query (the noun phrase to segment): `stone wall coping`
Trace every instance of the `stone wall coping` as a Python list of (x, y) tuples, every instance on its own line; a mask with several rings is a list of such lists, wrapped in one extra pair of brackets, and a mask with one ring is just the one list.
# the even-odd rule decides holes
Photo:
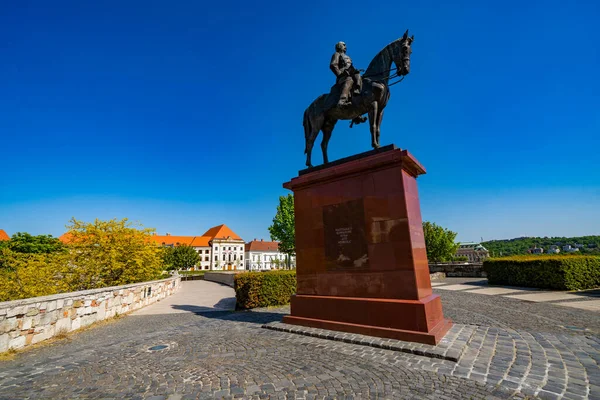
[(0, 302), (0, 309), (17, 307), (18, 306), (26, 305), (62, 299), (88, 296), (104, 292), (109, 292), (133, 288), (153, 284), (157, 284), (168, 281), (175, 281), (181, 278), (178, 274), (172, 277), (159, 280), (149, 281), (130, 284), (118, 286), (114, 286), (80, 291), (62, 293), (53, 295), (36, 297), (9, 301), (5, 302)]

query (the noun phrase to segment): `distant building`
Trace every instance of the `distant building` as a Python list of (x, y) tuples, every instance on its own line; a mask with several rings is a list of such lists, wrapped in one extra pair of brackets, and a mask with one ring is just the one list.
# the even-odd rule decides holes
[[(174, 247), (182, 245), (186, 245), (190, 246), (199, 254), (200, 258), (199, 264), (191, 268), (191, 270), (240, 270), (244, 268), (244, 241), (228, 227), (223, 224), (211, 228), (200, 236), (179, 236), (168, 233), (165, 235), (154, 235), (150, 238), (159, 245), (167, 247)], [(69, 240), (69, 234), (64, 234), (58, 239), (67, 244)]]
[(4, 230), (0, 229), (0, 241), (3, 241), (10, 240), (10, 238), (6, 232)]
[(582, 244), (577, 244), (577, 243), (573, 246), (580, 249), (586, 247)]
[[(279, 242), (273, 242), (254, 239), (254, 240), (245, 244), (245, 268), (248, 270), (266, 270), (282, 268), (286, 268), (287, 264), (287, 255), (279, 251)], [(292, 257), (290, 261), (290, 266), (295, 268), (295, 257)]]
[(528, 250), (528, 253), (533, 254), (543, 254), (544, 250), (544, 249), (540, 247), (534, 246), (534, 248)]
[(562, 248), (563, 251), (566, 252), (570, 253), (571, 252), (575, 252), (579, 251), (579, 248), (575, 248), (570, 245), (564, 245)]
[(560, 249), (559, 246), (555, 245), (551, 245), (548, 250), (548, 254), (556, 254), (560, 253)]
[(467, 242), (463, 243), (460, 243), (457, 251), (456, 256), (463, 257), (467, 257), (468, 261), (473, 262), (480, 262), (489, 257), (489, 252), (484, 246), (479, 243), (471, 242)]

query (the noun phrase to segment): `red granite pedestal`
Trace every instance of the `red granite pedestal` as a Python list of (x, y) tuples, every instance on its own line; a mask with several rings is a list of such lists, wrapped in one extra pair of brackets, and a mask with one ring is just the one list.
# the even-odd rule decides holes
[(300, 171), (300, 175), (283, 185), (294, 192), (296, 237), (297, 293), (291, 300), (291, 314), (283, 318), (285, 323), (436, 345), (453, 324), (443, 316), (440, 296), (432, 294), (416, 181), (417, 176), (426, 172), (411, 154), (392, 145), (335, 162), (323, 167)]

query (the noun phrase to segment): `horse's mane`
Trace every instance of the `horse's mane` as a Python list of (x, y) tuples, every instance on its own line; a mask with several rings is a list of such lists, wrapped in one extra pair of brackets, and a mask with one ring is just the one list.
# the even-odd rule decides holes
[(386, 46), (373, 58), (364, 74), (364, 78), (368, 78), (374, 80), (385, 80), (385, 78), (389, 76), (387, 69), (389, 69), (393, 61), (391, 51), (391, 47), (397, 44), (397, 43), (403, 39), (401, 38), (392, 42)]

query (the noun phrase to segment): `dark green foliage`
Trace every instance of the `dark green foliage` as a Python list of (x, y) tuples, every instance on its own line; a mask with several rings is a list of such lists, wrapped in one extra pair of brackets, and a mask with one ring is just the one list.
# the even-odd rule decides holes
[(11, 236), (11, 240), (0, 242), (0, 245), (9, 249), (14, 252), (20, 253), (37, 254), (46, 254), (65, 251), (65, 248), (58, 238), (55, 238), (50, 235), (40, 235), (34, 236), (28, 233), (19, 232)]
[(584, 236), (582, 237), (573, 237), (569, 238), (565, 237), (525, 237), (503, 240), (495, 240), (482, 242), (483, 246), (488, 249), (492, 257), (507, 256), (523, 254), (527, 254), (527, 250), (535, 246), (542, 247), (546, 252), (551, 245), (561, 246), (566, 245), (576, 246), (574, 244), (582, 244), (585, 246), (579, 250), (579, 254), (585, 254), (600, 255), (600, 236)]
[(201, 260), (199, 255), (193, 247), (186, 245), (182, 245), (174, 247), (164, 247), (162, 255), (163, 265), (166, 270), (186, 270), (195, 266), (200, 263)]
[(273, 224), (268, 228), (272, 240), (279, 241), (279, 251), (288, 255), (287, 261), (289, 257), (295, 255), (295, 217), (294, 200), (293, 195), (289, 194), (286, 196), (280, 196), (275, 217), (273, 219)]
[(249, 309), (259, 307), (263, 307), (283, 305), (289, 303), (291, 295), (295, 294), (296, 290), (296, 271), (271, 271), (269, 272), (252, 272), (237, 274), (235, 277), (234, 286), (236, 294), (236, 307), (239, 309)]
[(483, 266), (490, 284), (531, 287), (565, 290), (582, 290), (600, 287), (600, 257), (594, 256), (575, 256), (571, 255), (541, 256), (530, 255), (532, 256), (517, 256), (484, 260)]

